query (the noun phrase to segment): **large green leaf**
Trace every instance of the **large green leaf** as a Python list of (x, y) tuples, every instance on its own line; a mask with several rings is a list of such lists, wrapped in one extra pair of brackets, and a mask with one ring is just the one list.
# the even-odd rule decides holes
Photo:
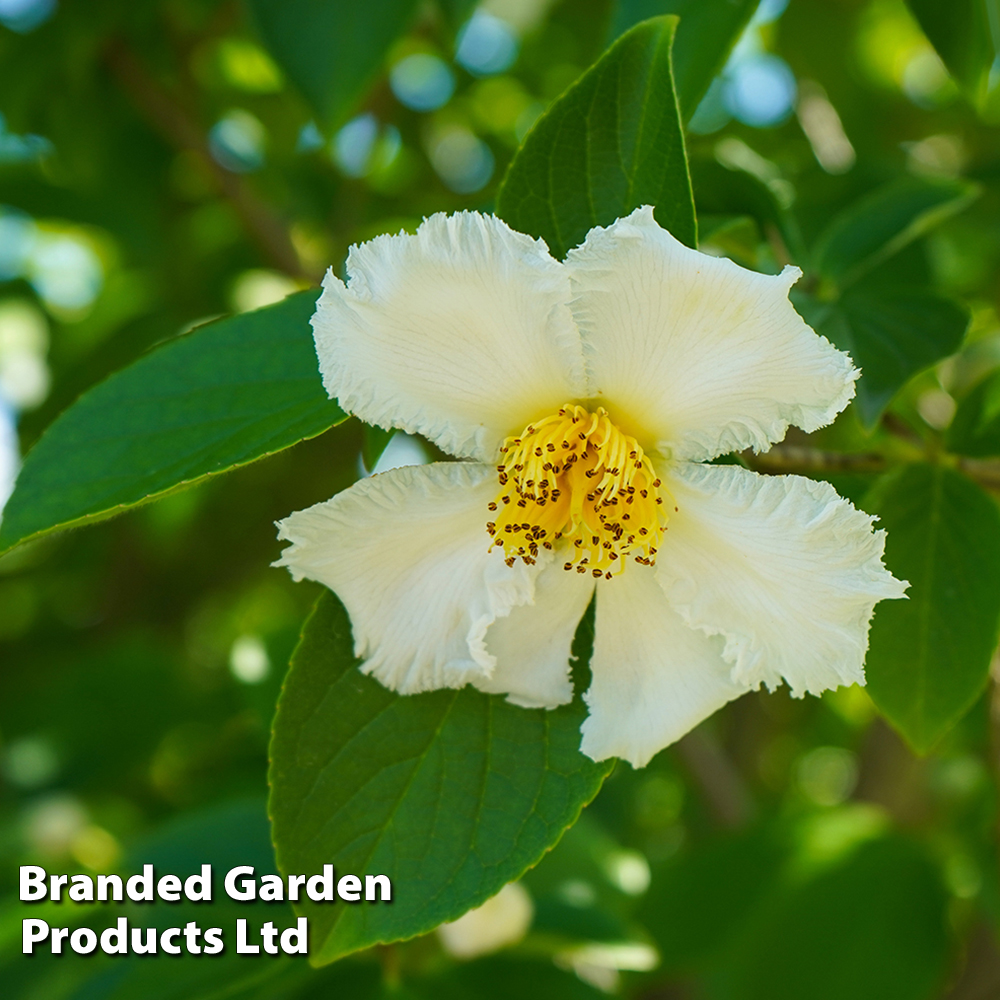
[(678, 100), (683, 120), (690, 119), (713, 79), (722, 69), (734, 45), (759, 4), (759, 0), (617, 0), (613, 8), (610, 37), (616, 38), (641, 21), (659, 15), (678, 15), (680, 19), (673, 55), (674, 73)]
[(655, 205), (657, 221), (682, 242), (694, 247), (697, 234), (685, 148), (674, 89), (670, 54), (678, 18), (661, 16), (642, 23), (625, 34), (540, 118), (513, 159), (497, 195), (497, 213), (517, 230), (544, 238), (553, 254), (560, 258), (581, 242), (593, 226), (605, 226), (644, 204)]
[(965, 455), (980, 457), (1000, 455), (1000, 373), (995, 373), (980, 383), (961, 401), (947, 435), (947, 445), (950, 451)]
[(819, 238), (815, 249), (814, 264), (820, 273), (839, 287), (844, 288), (947, 218), (967, 207), (979, 193), (976, 186), (965, 181), (942, 180), (935, 181), (903, 177), (873, 192), (838, 214)]
[(371, 945), (413, 937), (480, 904), (535, 863), (551, 848), (598, 790), (611, 765), (594, 763), (578, 751), (584, 710), (580, 702), (552, 711), (522, 709), (468, 688), (401, 697), (358, 672), (347, 614), (333, 594), (325, 594), (308, 620), (281, 697), (273, 730), (270, 809), (278, 862), (282, 872), (318, 872), (329, 862), (341, 873), (390, 875), (394, 890), (392, 905), (298, 904), (310, 920), (312, 961), (322, 964)]
[(713, 994), (739, 1000), (927, 1000), (936, 995), (946, 968), (950, 937), (946, 919), (946, 896), (935, 868), (918, 847), (900, 838), (884, 838), (860, 845), (845, 859), (800, 886), (792, 886), (748, 934), (735, 961), (715, 974), (726, 986)]
[(984, 97), (994, 60), (1000, 56), (1000, 9), (993, 0), (906, 0), (909, 6), (922, 28), (955, 79), (977, 103)]
[(771, 832), (755, 829), (749, 832), (696, 844), (655, 871), (649, 891), (643, 902), (640, 917), (656, 941), (664, 970), (671, 975), (716, 966), (779, 883), (784, 858), (781, 846)]
[(27, 456), (0, 525), (0, 551), (62, 527), (90, 523), (278, 451), (319, 434), (346, 418), (327, 397), (320, 380), (309, 322), (318, 293), (309, 291), (294, 295), (275, 305), (203, 326), (157, 348), (87, 392), (54, 422)]
[(960, 719), (980, 694), (986, 682), (1000, 622), (1000, 511), (994, 501), (963, 475), (942, 466), (915, 464), (897, 469), (877, 485), (864, 506), (878, 515), (888, 534), (885, 562), (897, 578), (909, 580), (908, 600), (886, 601), (877, 606), (866, 663), (868, 690), (875, 703), (918, 751), (925, 752)]
[(880, 294), (867, 290), (850, 290), (834, 303), (818, 303), (805, 297), (795, 299), (807, 320), (834, 344), (849, 353), (863, 373), (857, 387), (856, 405), (863, 424), (872, 427), (895, 394), (914, 374), (956, 351), (961, 343), (969, 322), (968, 312), (959, 303), (930, 292), (911, 290), (890, 290)]
[(263, 41), (275, 59), (307, 99), (324, 124), (334, 127), (350, 114), (381, 68), (387, 52), (392, 43), (409, 25), (418, 6), (418, 0), (370, 0), (364, 4), (327, 0), (249, 0)]

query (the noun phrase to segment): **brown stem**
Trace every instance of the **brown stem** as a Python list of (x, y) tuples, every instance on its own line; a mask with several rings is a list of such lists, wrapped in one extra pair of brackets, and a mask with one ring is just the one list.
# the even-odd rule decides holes
[(791, 257), (783, 238), (777, 226), (769, 223), (765, 227), (765, 236), (778, 264), (783, 267), (792, 263)]
[(742, 457), (748, 466), (756, 471), (774, 474), (829, 472), (880, 473), (890, 467), (885, 457), (874, 453), (852, 454), (830, 452), (803, 446), (786, 444), (776, 446), (762, 454), (755, 454), (749, 451), (742, 453)]
[(382, 966), (383, 984), (390, 993), (399, 989), (401, 981), (401, 966), (399, 949), (397, 945), (376, 945), (376, 953)]
[[(781, 444), (762, 454), (755, 454), (749, 451), (741, 453), (741, 458), (750, 469), (769, 474), (807, 474), (821, 472), (865, 473), (877, 474), (888, 470), (894, 463), (885, 456), (875, 453), (840, 453), (791, 444)], [(1000, 459), (979, 459), (964, 457), (956, 457), (951, 460), (953, 465), (986, 489), (1000, 491)]]
[(698, 785), (712, 813), (721, 825), (735, 829), (745, 826), (754, 816), (754, 803), (742, 777), (714, 738), (702, 730), (693, 730), (676, 743), (676, 751), (686, 768)]
[(1000, 995), (1000, 954), (993, 929), (984, 922), (976, 928), (966, 949), (963, 966), (951, 988), (945, 993), (945, 1000), (993, 1000)]
[(893, 728), (881, 718), (877, 718), (866, 732), (860, 756), (860, 774), (855, 796), (858, 800), (877, 804), (887, 811), (900, 826), (914, 828), (919, 827), (927, 822), (931, 807), (927, 787), (927, 762), (913, 753)]
[(959, 458), (957, 465), (962, 471), (988, 489), (995, 490), (1000, 490), (1000, 459), (987, 459)]
[(289, 275), (313, 281), (317, 276), (307, 272), (291, 240), (286, 226), (270, 207), (257, 196), (245, 179), (223, 168), (211, 155), (205, 134), (196, 121), (147, 71), (136, 56), (122, 40), (115, 40), (106, 49), (106, 61), (122, 87), (147, 120), (176, 148), (195, 153), (211, 175), (223, 196), (233, 204), (248, 233), (271, 264)]
[[(975, 927), (966, 945), (962, 963), (954, 982), (945, 995), (945, 1000), (991, 1000), (1000, 995), (1000, 949), (994, 930), (984, 921)], [(1000, 649), (993, 658), (991, 666), (992, 688), (990, 694), (990, 756), (994, 781), (1000, 785)]]
[[(1000, 646), (995, 650), (990, 667), (991, 686), (990, 695), (990, 745), (989, 749), (991, 769), (993, 781), (1000, 791)], [(997, 820), (997, 832), (1000, 836), (1000, 819)], [(1000, 837), (998, 835), (998, 851), (1000, 851)]]

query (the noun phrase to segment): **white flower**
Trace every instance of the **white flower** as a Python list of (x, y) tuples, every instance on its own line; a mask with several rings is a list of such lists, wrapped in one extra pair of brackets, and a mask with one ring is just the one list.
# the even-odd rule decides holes
[(556, 707), (573, 698), (568, 663), (573, 632), (596, 590), (596, 630), (581, 750), (596, 760), (620, 755), (639, 767), (725, 703), (752, 689), (786, 682), (796, 696), (864, 680), (863, 662), (874, 604), (905, 591), (881, 564), (885, 536), (826, 483), (793, 476), (764, 477), (738, 466), (699, 464), (742, 448), (767, 449), (793, 424), (810, 432), (830, 422), (852, 397), (857, 373), (850, 359), (808, 328), (786, 298), (797, 268), (769, 277), (686, 248), (657, 225), (648, 206), (606, 228), (595, 228), (563, 264), (551, 258), (545, 245), (479, 213), (431, 216), (414, 235), (382, 236), (350, 250), (347, 286), (329, 272), (312, 322), (324, 385), (343, 408), (371, 423), (418, 433), (464, 461), (403, 468), (361, 481), (342, 494), (281, 521), (280, 536), (291, 541), (280, 563), (335, 590), (349, 612), (363, 671), (403, 694), (470, 683), (525, 707)]

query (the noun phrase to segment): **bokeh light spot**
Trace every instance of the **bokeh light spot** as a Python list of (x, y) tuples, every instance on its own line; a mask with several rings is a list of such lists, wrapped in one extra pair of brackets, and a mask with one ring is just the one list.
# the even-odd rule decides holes
[(100, 292), (104, 281), (104, 270), (100, 258), (91, 244), (80, 234), (48, 230), (39, 230), (31, 248), (24, 273), (47, 306), (80, 314), (91, 306)]
[(38, 406), (49, 394), (50, 374), (46, 359), (49, 339), (47, 319), (36, 306), (24, 299), (12, 299), (0, 303), (0, 395), (16, 409), (23, 410)]
[(481, 190), (489, 181), (493, 174), (495, 163), (493, 154), (488, 145), (466, 128), (454, 127), (442, 131), (431, 145), (429, 152), (432, 165), (445, 184), (457, 193), (466, 194)]
[(259, 635), (245, 634), (235, 640), (230, 653), (229, 664), (231, 672), (236, 679), (246, 684), (258, 684), (269, 675), (271, 665), (266, 647)]
[(474, 75), (487, 76), (503, 72), (513, 65), (518, 55), (518, 41), (510, 27), (501, 19), (483, 11), (477, 11), (458, 34), (455, 61)]
[(799, 786), (805, 795), (817, 805), (826, 806), (839, 805), (849, 797), (857, 784), (858, 770), (856, 756), (850, 751), (840, 747), (824, 746), (810, 751), (801, 758), (797, 766), (797, 777)]
[(218, 51), (219, 64), (226, 81), (232, 86), (245, 91), (256, 93), (275, 93), (282, 89), (283, 79), (279, 69), (265, 52), (251, 41), (240, 38), (226, 38), (220, 43)]
[(795, 77), (786, 62), (778, 56), (763, 53), (740, 61), (728, 73), (723, 92), (723, 97), (726, 107), (734, 117), (745, 124), (755, 127), (767, 127), (779, 124), (788, 118), (794, 108), (797, 91)]
[(266, 131), (263, 125), (253, 114), (241, 109), (235, 109), (229, 112), (212, 127), (209, 133), (209, 146), (212, 157), (227, 170), (238, 173), (252, 172), (263, 166), (265, 159)]
[(414, 110), (424, 112), (438, 109), (449, 101), (456, 87), (453, 72), (440, 58), (429, 53), (416, 53), (406, 57), (395, 64), (390, 72), (390, 86), (395, 96), (403, 105)]
[(3, 772), (9, 781), (20, 788), (29, 789), (38, 788), (47, 784), (57, 775), (59, 768), (59, 759), (50, 741), (42, 737), (34, 736), (12, 741), (4, 753)]
[(253, 269), (241, 273), (234, 282), (230, 295), (230, 302), (234, 312), (244, 312), (264, 307), (279, 302), (297, 290), (299, 286), (288, 276), (276, 271), (261, 269)]
[(12, 31), (24, 34), (28, 33), (44, 24), (55, 12), (57, 5), (56, 0), (0, 0), (0, 22)]

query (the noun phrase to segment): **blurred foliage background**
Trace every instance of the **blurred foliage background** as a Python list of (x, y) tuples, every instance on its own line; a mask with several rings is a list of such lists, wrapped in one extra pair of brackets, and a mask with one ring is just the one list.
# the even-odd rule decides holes
[[(400, 434), (386, 442), (352, 420), (294, 448), (97, 526), (46, 538), (0, 557), (0, 979), (5, 997), (61, 997), (598, 996), (603, 990), (657, 1000), (986, 1000), (1000, 995), (1000, 887), (997, 851), (998, 714), (992, 683), (929, 756), (917, 757), (858, 687), (795, 702), (783, 691), (745, 696), (639, 772), (620, 764), (580, 822), (524, 881), (533, 914), (526, 936), (492, 957), (472, 957), (439, 935), (375, 950), (318, 971), (283, 959), (148, 962), (20, 957), (16, 866), (34, 862), (55, 871), (129, 871), (144, 859), (191, 870), (202, 863), (271, 865), (264, 808), (269, 727), (285, 666), (318, 588), (269, 567), (279, 552), (273, 521), (328, 497), (371, 469), (429, 459), (428, 445)], [(457, 0), (352, 4), (351, 27), (328, 62), (299, 51), (324, 3), (217, 0), (0, 0), (0, 505), (10, 492), (20, 456), (81, 392), (162, 341), (209, 319), (273, 303), (340, 267), (350, 243), (415, 225), (430, 212), (490, 208), (505, 167), (536, 118), (631, 23), (682, 5), (646, 0), (489, 0), (476, 10)], [(831, 219), (889, 181), (931, 180), (964, 192), (864, 277), (870, 287), (932, 289), (959, 302), (972, 318), (959, 350), (860, 411), (857, 404), (811, 444), (857, 457), (883, 434), (938, 448), (959, 404), (1000, 366), (1000, 100), (997, 87), (1000, 10), (992, 0), (954, 2), (947, 26), (933, 0), (763, 0), (691, 120), (688, 139), (703, 248), (766, 272), (802, 257)], [(877, 472), (859, 460), (823, 474), (859, 503)], [(155, 906), (135, 919), (180, 922)]]

